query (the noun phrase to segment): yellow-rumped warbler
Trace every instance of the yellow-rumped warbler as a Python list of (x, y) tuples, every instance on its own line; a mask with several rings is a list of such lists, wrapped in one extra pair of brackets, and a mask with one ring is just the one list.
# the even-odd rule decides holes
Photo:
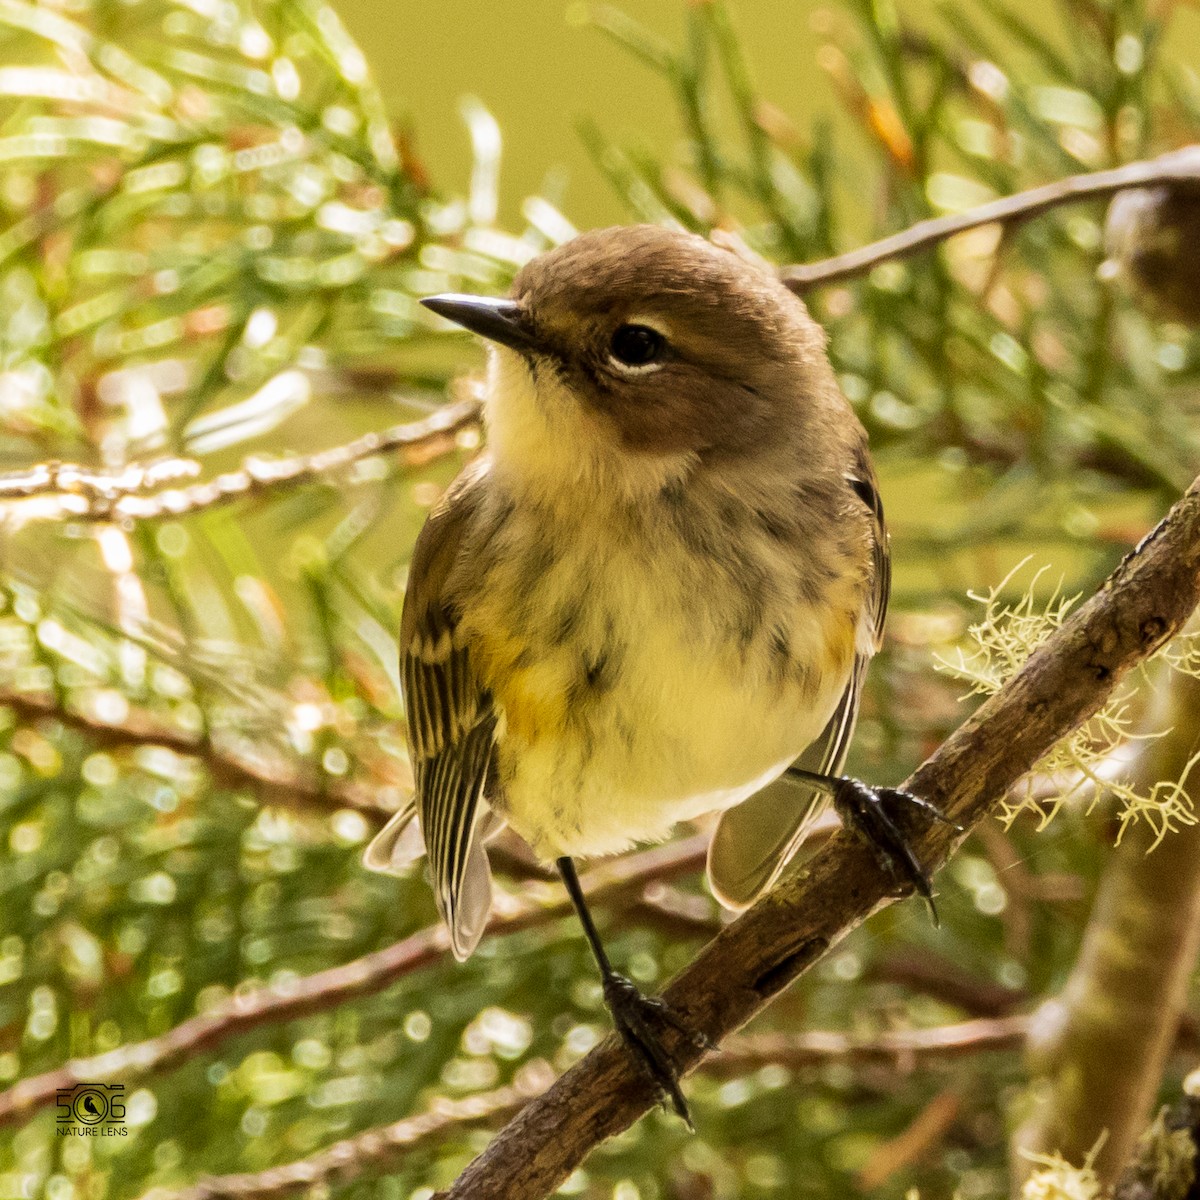
[(571, 856), (603, 855), (665, 837), (679, 821), (720, 810), (707, 865), (712, 891), (727, 907), (742, 908), (772, 884), (829, 798), (871, 841), (894, 874), (929, 898), (929, 881), (889, 814), (894, 804), (917, 799), (838, 777), (855, 721), (865, 669), (879, 643), (889, 592), (889, 545), (864, 430), (838, 389), (819, 326), (767, 268), (693, 235), (642, 225), (587, 233), (527, 264), (505, 300), (447, 294), (423, 301), (433, 311), (491, 341), (485, 400), (487, 451), (464, 470), (434, 510), (415, 544), (401, 628), (401, 670), (416, 788), (414, 806), (394, 818), (367, 849), (368, 866), (397, 871), (407, 859), (401, 834), (416, 811), (436, 898), (458, 958), (469, 956), (485, 928), (492, 893), (484, 840), (505, 822), (544, 859), (556, 859), (602, 971), (606, 1000), (619, 1030), (686, 1119), (686, 1105), (654, 1030), (672, 1016), (612, 969), (584, 905)]

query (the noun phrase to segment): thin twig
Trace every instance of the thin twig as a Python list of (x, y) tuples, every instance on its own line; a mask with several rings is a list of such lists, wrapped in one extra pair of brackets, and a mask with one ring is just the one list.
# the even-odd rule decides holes
[(252, 1174), (233, 1174), (203, 1178), (189, 1187), (176, 1191), (154, 1187), (142, 1200), (253, 1200), (258, 1197), (281, 1196), (323, 1184), (329, 1186), (347, 1183), (369, 1170), (381, 1172), (418, 1148), (484, 1122), (503, 1120), (516, 1112), (553, 1080), (553, 1070), (542, 1060), (526, 1065), (512, 1085), (457, 1100), (437, 1097), (426, 1112), (371, 1129), (341, 1141), (310, 1157)]
[[(479, 419), (478, 395), (445, 406), (424, 420), (365, 435), (349, 443), (313, 454), (277, 460), (248, 457), (238, 469), (211, 480), (145, 494), (169, 481), (198, 474), (201, 466), (191, 459), (167, 459), (147, 464), (134, 463), (113, 472), (53, 461), (0, 477), (0, 518), (6, 504), (19, 521), (55, 519), (83, 521), (144, 520), (181, 516), (274, 490), (289, 488), (342, 471), (364, 458), (401, 448), (412, 462), (453, 444), (453, 433)], [(1192, 148), (1111, 169), (1066, 177), (956, 214), (923, 220), (896, 234), (850, 252), (813, 263), (780, 268), (782, 282), (797, 293), (866, 273), (882, 262), (903, 259), (930, 249), (960, 233), (990, 224), (1010, 224), (1029, 219), (1063, 204), (1107, 197), (1128, 188), (1200, 184), (1200, 151)]]
[(184, 478), (194, 477), (201, 469), (197, 460), (168, 457), (145, 464), (132, 463), (120, 468), (105, 470), (54, 461), (37, 465), (29, 469), (0, 476), (0, 501), (8, 501), (50, 494), (81, 495), (101, 501), (107, 498), (144, 492)]
[(288, 760), (282, 754), (226, 747), (201, 738), (143, 711), (130, 709), (117, 721), (67, 707), (52, 695), (0, 688), (0, 707), (10, 708), (23, 721), (50, 719), (85, 735), (99, 747), (160, 746), (201, 761), (216, 784), (232, 789), (252, 791), (262, 802), (326, 815), (340, 808), (355, 808), (380, 819), (395, 812), (404, 798), (404, 790), (395, 784), (321, 778), (316, 772)]
[[(1061, 739), (1099, 709), (1123, 677), (1178, 632), (1200, 600), (1200, 478), (1159, 525), (1121, 564), (1101, 590), (1047, 638), (999, 693), (989, 698), (904, 785), (968, 830), (993, 809), (1010, 787)], [(862, 841), (840, 833), (717, 936), (663, 993), (681, 1024), (664, 1037), (665, 1048), (681, 1075), (695, 1068), (711, 1045), (740, 1027), (868, 916), (895, 900), (894, 883)], [(517, 1114), (445, 1194), (452, 1200), (540, 1200), (555, 1190), (599, 1144), (635, 1123), (655, 1102), (654, 1089), (620, 1040), (610, 1036), (544, 1094)], [(934, 821), (913, 834), (913, 849), (930, 870), (942, 864), (966, 834)]]
[(923, 1158), (940, 1143), (959, 1117), (963, 1104), (963, 1097), (958, 1089), (950, 1087), (935, 1095), (900, 1134), (878, 1145), (871, 1154), (863, 1168), (857, 1173), (855, 1181), (860, 1192), (866, 1195), (873, 1194), (898, 1173)]
[(929, 1059), (945, 1060), (996, 1050), (1011, 1049), (1023, 1044), (1030, 1023), (1026, 1013), (997, 1018), (985, 1018), (931, 1028), (889, 1030), (865, 1037), (840, 1031), (809, 1031), (796, 1034), (766, 1033), (731, 1037), (719, 1054), (701, 1065), (706, 1074), (738, 1077), (769, 1063), (795, 1069), (835, 1061), (908, 1065)]
[[(352, 999), (375, 994), (400, 979), (442, 958), (450, 948), (445, 928), (440, 922), (379, 951), (278, 987), (238, 988), (230, 999), (160, 1035), (89, 1058), (72, 1060), (58, 1069), (20, 1081), (0, 1095), (0, 1125), (12, 1123), (53, 1102), (57, 1091), (85, 1082), (129, 1081), (167, 1068), (261, 1025), (278, 1023), (332, 1008)], [(628, 890), (638, 890), (651, 880), (669, 880), (697, 870), (704, 861), (708, 838), (696, 836), (610, 861), (588, 871), (582, 881), (589, 898), (601, 903)], [(558, 884), (529, 881), (514, 895), (498, 895), (487, 932), (492, 936), (507, 935), (569, 915), (573, 910)]]
[(33, 520), (128, 521), (174, 518), (267, 493), (278, 492), (338, 474), (365, 458), (401, 450), (407, 464), (418, 465), (453, 447), (456, 432), (478, 421), (480, 408), (477, 396), (446, 405), (422, 420), (397, 425), (383, 431), (367, 433), (345, 444), (311, 454), (271, 460), (255, 456), (245, 458), (238, 469), (203, 482), (151, 492), (163, 483), (200, 473), (200, 463), (190, 459), (168, 459), (109, 471), (52, 462), (0, 477), (0, 520), (6, 504), (18, 524)]
[(972, 208), (962, 213), (923, 220), (898, 233), (852, 251), (814, 263), (781, 268), (781, 281), (798, 294), (818, 285), (825, 285), (866, 273), (882, 262), (906, 258), (933, 248), (953, 236), (986, 225), (1024, 221), (1063, 204), (1108, 197), (1128, 188), (1200, 183), (1200, 155), (1194, 146), (1182, 151), (1112, 169), (1071, 176)]
[(918, 951), (906, 948), (886, 955), (869, 970), (869, 978), (874, 981), (885, 982), (925, 995), (977, 1017), (1004, 1017), (1030, 1001), (1030, 995), (1025, 989), (1009, 987), (971, 972), (957, 962), (924, 948)]

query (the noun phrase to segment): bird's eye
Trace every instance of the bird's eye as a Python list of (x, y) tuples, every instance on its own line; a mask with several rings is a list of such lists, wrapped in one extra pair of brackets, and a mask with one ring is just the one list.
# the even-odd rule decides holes
[(624, 324), (617, 328), (612, 337), (610, 345), (611, 356), (618, 365), (631, 368), (643, 368), (657, 363), (663, 356), (667, 343), (663, 335), (649, 326), (637, 324)]

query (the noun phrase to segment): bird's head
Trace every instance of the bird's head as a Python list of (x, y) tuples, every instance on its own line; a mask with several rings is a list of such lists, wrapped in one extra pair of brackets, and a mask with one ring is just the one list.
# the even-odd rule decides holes
[(755, 456), (807, 422), (828, 403), (842, 404), (825, 353), (823, 335), (801, 302), (764, 266), (700, 237), (653, 226), (615, 227), (584, 234), (532, 260), (518, 275), (507, 299), (442, 294), (423, 301), (432, 311), (484, 337), (494, 346), (487, 404), (489, 432), (496, 457), (535, 466), (541, 458), (557, 460), (560, 474), (587, 464), (613, 467), (600, 473), (626, 483), (656, 485), (686, 465), (706, 460), (728, 462)]

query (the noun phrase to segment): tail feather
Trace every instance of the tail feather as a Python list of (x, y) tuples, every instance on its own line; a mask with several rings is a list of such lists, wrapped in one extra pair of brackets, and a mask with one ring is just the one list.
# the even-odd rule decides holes
[(826, 806), (826, 796), (819, 790), (783, 775), (721, 817), (709, 846), (707, 872), (710, 889), (722, 906), (735, 911), (745, 909), (774, 883)]

